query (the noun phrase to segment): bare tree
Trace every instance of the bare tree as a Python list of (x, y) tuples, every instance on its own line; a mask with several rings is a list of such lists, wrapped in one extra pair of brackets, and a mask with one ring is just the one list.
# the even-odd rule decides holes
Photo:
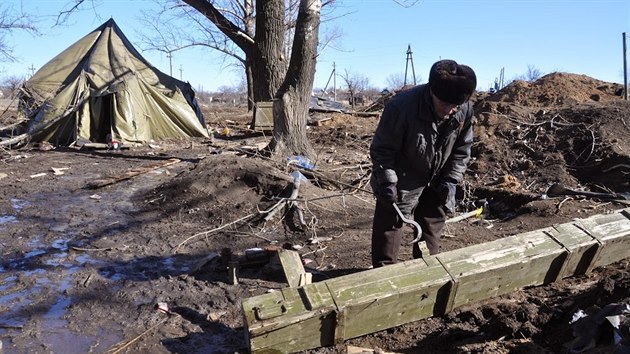
[(349, 73), (348, 70), (344, 70), (344, 73), (340, 75), (344, 82), (349, 96), (349, 101), (350, 105), (354, 108), (356, 104), (358, 94), (359, 94), (368, 88), (369, 84), (369, 80), (366, 76), (356, 73)]
[(0, 7), (0, 62), (5, 61), (12, 62), (18, 60), (13, 55), (13, 49), (7, 41), (7, 34), (11, 33), (14, 30), (22, 30), (37, 34), (38, 32), (34, 24), (35, 22), (33, 18), (27, 14), (26, 14), (20, 9), (13, 9), (10, 5), (2, 4)]
[[(262, 1), (246, 0), (242, 2), (234, 1), (181, 0), (191, 8), (180, 8), (189, 11), (192, 7), (197, 13), (186, 12), (192, 18), (196, 18), (196, 23), (205, 25), (208, 46), (221, 51), (238, 59), (245, 70), (250, 108), (253, 102), (274, 100), (274, 140), (269, 147), (276, 152), (288, 150), (288, 153), (311, 154), (312, 150), (306, 136), (306, 119), (315, 70), (315, 61), (317, 56), (318, 36), (322, 4), (322, 0), (293, 0), (286, 2), (282, 0)], [(198, 18), (200, 13), (215, 26), (207, 25)], [(188, 38), (190, 43), (202, 43), (194, 42), (192, 38)], [(220, 2), (224, 7), (217, 7)]]
[[(271, 100), (282, 81), (273, 76), (266, 86), (254, 81), (254, 65), (260, 60), (253, 55), (251, 47), (257, 47), (256, 38), (257, 12), (255, 0), (205, 0), (197, 1), (175, 0), (162, 0), (163, 7), (156, 13), (150, 13), (142, 16), (147, 28), (152, 28), (143, 35), (144, 48), (169, 53), (193, 46), (203, 47), (225, 54), (223, 65), (245, 73), (249, 100), (248, 109), (252, 109), (255, 102)], [(285, 0), (284, 15), (283, 45), (281, 58), (285, 59), (284, 67), (286, 71), (286, 61), (291, 56), (293, 40), (296, 26), (300, 0)], [(341, 36), (341, 32), (330, 30), (323, 42), (318, 43), (318, 53)], [(215, 22), (214, 17), (208, 16), (203, 7), (209, 4), (225, 18), (215, 17), (220, 22)], [(328, 11), (324, 14), (329, 17), (334, 8), (335, 0), (329, 0), (322, 4)], [(233, 32), (240, 37), (240, 41), (228, 33)], [(249, 41), (251, 45), (242, 42)]]
[(403, 87), (404, 85), (404, 73), (399, 73), (397, 74), (392, 74), (388, 76), (386, 80), (387, 84), (387, 88), (391, 90), (397, 90)]
[(535, 81), (541, 77), (542, 77), (543, 73), (533, 65), (529, 64), (527, 68), (527, 72), (524, 74), (518, 75), (514, 77), (506, 83), (505, 84), (504, 86), (514, 81), (520, 80), (525, 81), (531, 82)]
[(533, 82), (540, 78), (543, 74), (540, 70), (533, 65), (531, 65), (531, 64), (527, 66), (527, 72), (525, 77), (527, 81)]
[(22, 77), (11, 75), (13, 76), (8, 76), (2, 79), (2, 81), (0, 84), (0, 89), (6, 97), (11, 98), (15, 97), (17, 94), (19, 89), (22, 85), (25, 79)]

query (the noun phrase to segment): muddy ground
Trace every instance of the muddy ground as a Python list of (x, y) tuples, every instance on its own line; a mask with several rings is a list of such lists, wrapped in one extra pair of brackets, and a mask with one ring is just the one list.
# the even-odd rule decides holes
[[(367, 182), (370, 176), (369, 143), (379, 118), (336, 113), (313, 113), (308, 133), (317, 152), (315, 173), (298, 168), (295, 161), (270, 161), (254, 151), (270, 140), (268, 134), (247, 130), (250, 117), (243, 108), (205, 107), (205, 116), (214, 139), (164, 141), (117, 151), (55, 147), (36, 143), (19, 149), (0, 149), (0, 339), (5, 353), (228, 353), (247, 353), (240, 300), (286, 286), (278, 264), (262, 259), (238, 270), (238, 284), (233, 286), (220, 256), (206, 261), (227, 248), (237, 257), (254, 248), (290, 247), (297, 250), (316, 281), (370, 268), (370, 236), (374, 201)], [(626, 207), (623, 203), (585, 197), (542, 197), (552, 183), (598, 192), (630, 192), (630, 103), (621, 99), (621, 86), (574, 74), (552, 73), (532, 83), (517, 81), (495, 94), (479, 93), (474, 98), (476, 111), (474, 157), (458, 197), (458, 214), (486, 198), (490, 211), (482, 218), (448, 224), (442, 244), (443, 252)], [(338, 346), (314, 349), (307, 353), (344, 353), (348, 345), (406, 353), (563, 353), (573, 336), (569, 322), (578, 309), (589, 311), (630, 298), (629, 258), (585, 275), (468, 305), (446, 314), (346, 341)], [(307, 226), (298, 225), (295, 216), (280, 213), (266, 222), (261, 216), (285, 194), (297, 169), (310, 178), (298, 191)], [(95, 185), (106, 177), (120, 178), (133, 169), (145, 173), (104, 186)], [(605, 338), (587, 353), (610, 353), (616, 349)], [(4, 111), (0, 127), (15, 121), (14, 112)], [(172, 315), (156, 312), (157, 302), (167, 303)], [(402, 250), (402, 260), (411, 259), (411, 248)]]

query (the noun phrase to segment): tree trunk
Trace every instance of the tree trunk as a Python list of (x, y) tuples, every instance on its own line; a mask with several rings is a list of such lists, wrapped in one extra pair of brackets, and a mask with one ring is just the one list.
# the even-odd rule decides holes
[(308, 111), (314, 79), (322, 0), (300, 0), (290, 63), (285, 56), (285, 35), (288, 27), (285, 21), (286, 5), (284, 0), (256, 0), (256, 22), (254, 39), (244, 36), (242, 31), (232, 23), (208, 0), (181, 0), (203, 14), (211, 21), (229, 38), (244, 51), (246, 59), (246, 66), (251, 66), (251, 87), (254, 103), (274, 100), (274, 126), (273, 139), (268, 148), (275, 154), (282, 157), (288, 154), (297, 154), (312, 157), (313, 151), (306, 133)]
[[(254, 81), (253, 79), (252, 66), (248, 64), (245, 65), (246, 80), (247, 96), (248, 100), (247, 101), (248, 111), (251, 112), (255, 109), (254, 105), (254, 101), (255, 102), (253, 93), (254, 91), (253, 83)], [(254, 122), (252, 120), (252, 126)]]
[(287, 61), (284, 55), (284, 35), (286, 28), (284, 19), (285, 13), (285, 4), (283, 0), (260, 0), (256, 2), (256, 29), (254, 41), (255, 43), (251, 52), (245, 52), (252, 66), (253, 84), (253, 97), (255, 102), (266, 101), (271, 101), (281, 84), (286, 72), (287, 65)]
[(317, 53), (318, 34), (320, 22), (321, 0), (301, 0), (296, 27), (291, 58), (286, 76), (275, 97), (273, 108), (274, 116), (274, 122), (273, 139), (270, 147), (276, 155), (281, 157), (292, 154), (302, 155), (311, 158), (314, 154), (306, 133), (308, 110), (313, 86)]

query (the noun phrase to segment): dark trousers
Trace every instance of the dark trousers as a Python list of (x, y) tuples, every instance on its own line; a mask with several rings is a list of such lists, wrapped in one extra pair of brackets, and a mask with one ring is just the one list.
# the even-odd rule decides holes
[[(374, 216), (372, 236), (372, 263), (374, 267), (379, 267), (397, 262), (400, 246), (403, 239), (403, 222), (398, 215), (391, 204), (382, 202), (377, 200)], [(445, 223), (446, 217), (443, 201), (439, 200), (435, 192), (430, 188), (425, 188), (420, 196), (412, 209), (414, 220), (422, 227), (422, 235), (421, 240), (425, 241), (431, 255), (439, 253), (439, 240)], [(419, 246), (416, 242), (413, 246), (413, 257), (418, 258), (422, 256)], [(404, 242), (412, 241), (411, 237)]]

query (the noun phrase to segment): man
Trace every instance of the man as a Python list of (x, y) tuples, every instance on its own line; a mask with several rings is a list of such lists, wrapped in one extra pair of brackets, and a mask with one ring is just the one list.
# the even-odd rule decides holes
[[(451, 60), (440, 60), (431, 67), (428, 84), (420, 85), (399, 93), (390, 100), (385, 107), (374, 135), (370, 149), (373, 166), (371, 185), (377, 199), (373, 222), (372, 245), (372, 262), (374, 267), (396, 263), (403, 234), (403, 223), (393, 207), (395, 202), (406, 217), (412, 215), (422, 228), (421, 240), (425, 241), (431, 255), (439, 252), (439, 240), (446, 218), (446, 213), (454, 211), (456, 186), (462, 180), (469, 161), (473, 136), (472, 125), (473, 109), (469, 99), (476, 87), (476, 75), (471, 68)], [(417, 242), (413, 247), (413, 258), (421, 257), (421, 252)]]

